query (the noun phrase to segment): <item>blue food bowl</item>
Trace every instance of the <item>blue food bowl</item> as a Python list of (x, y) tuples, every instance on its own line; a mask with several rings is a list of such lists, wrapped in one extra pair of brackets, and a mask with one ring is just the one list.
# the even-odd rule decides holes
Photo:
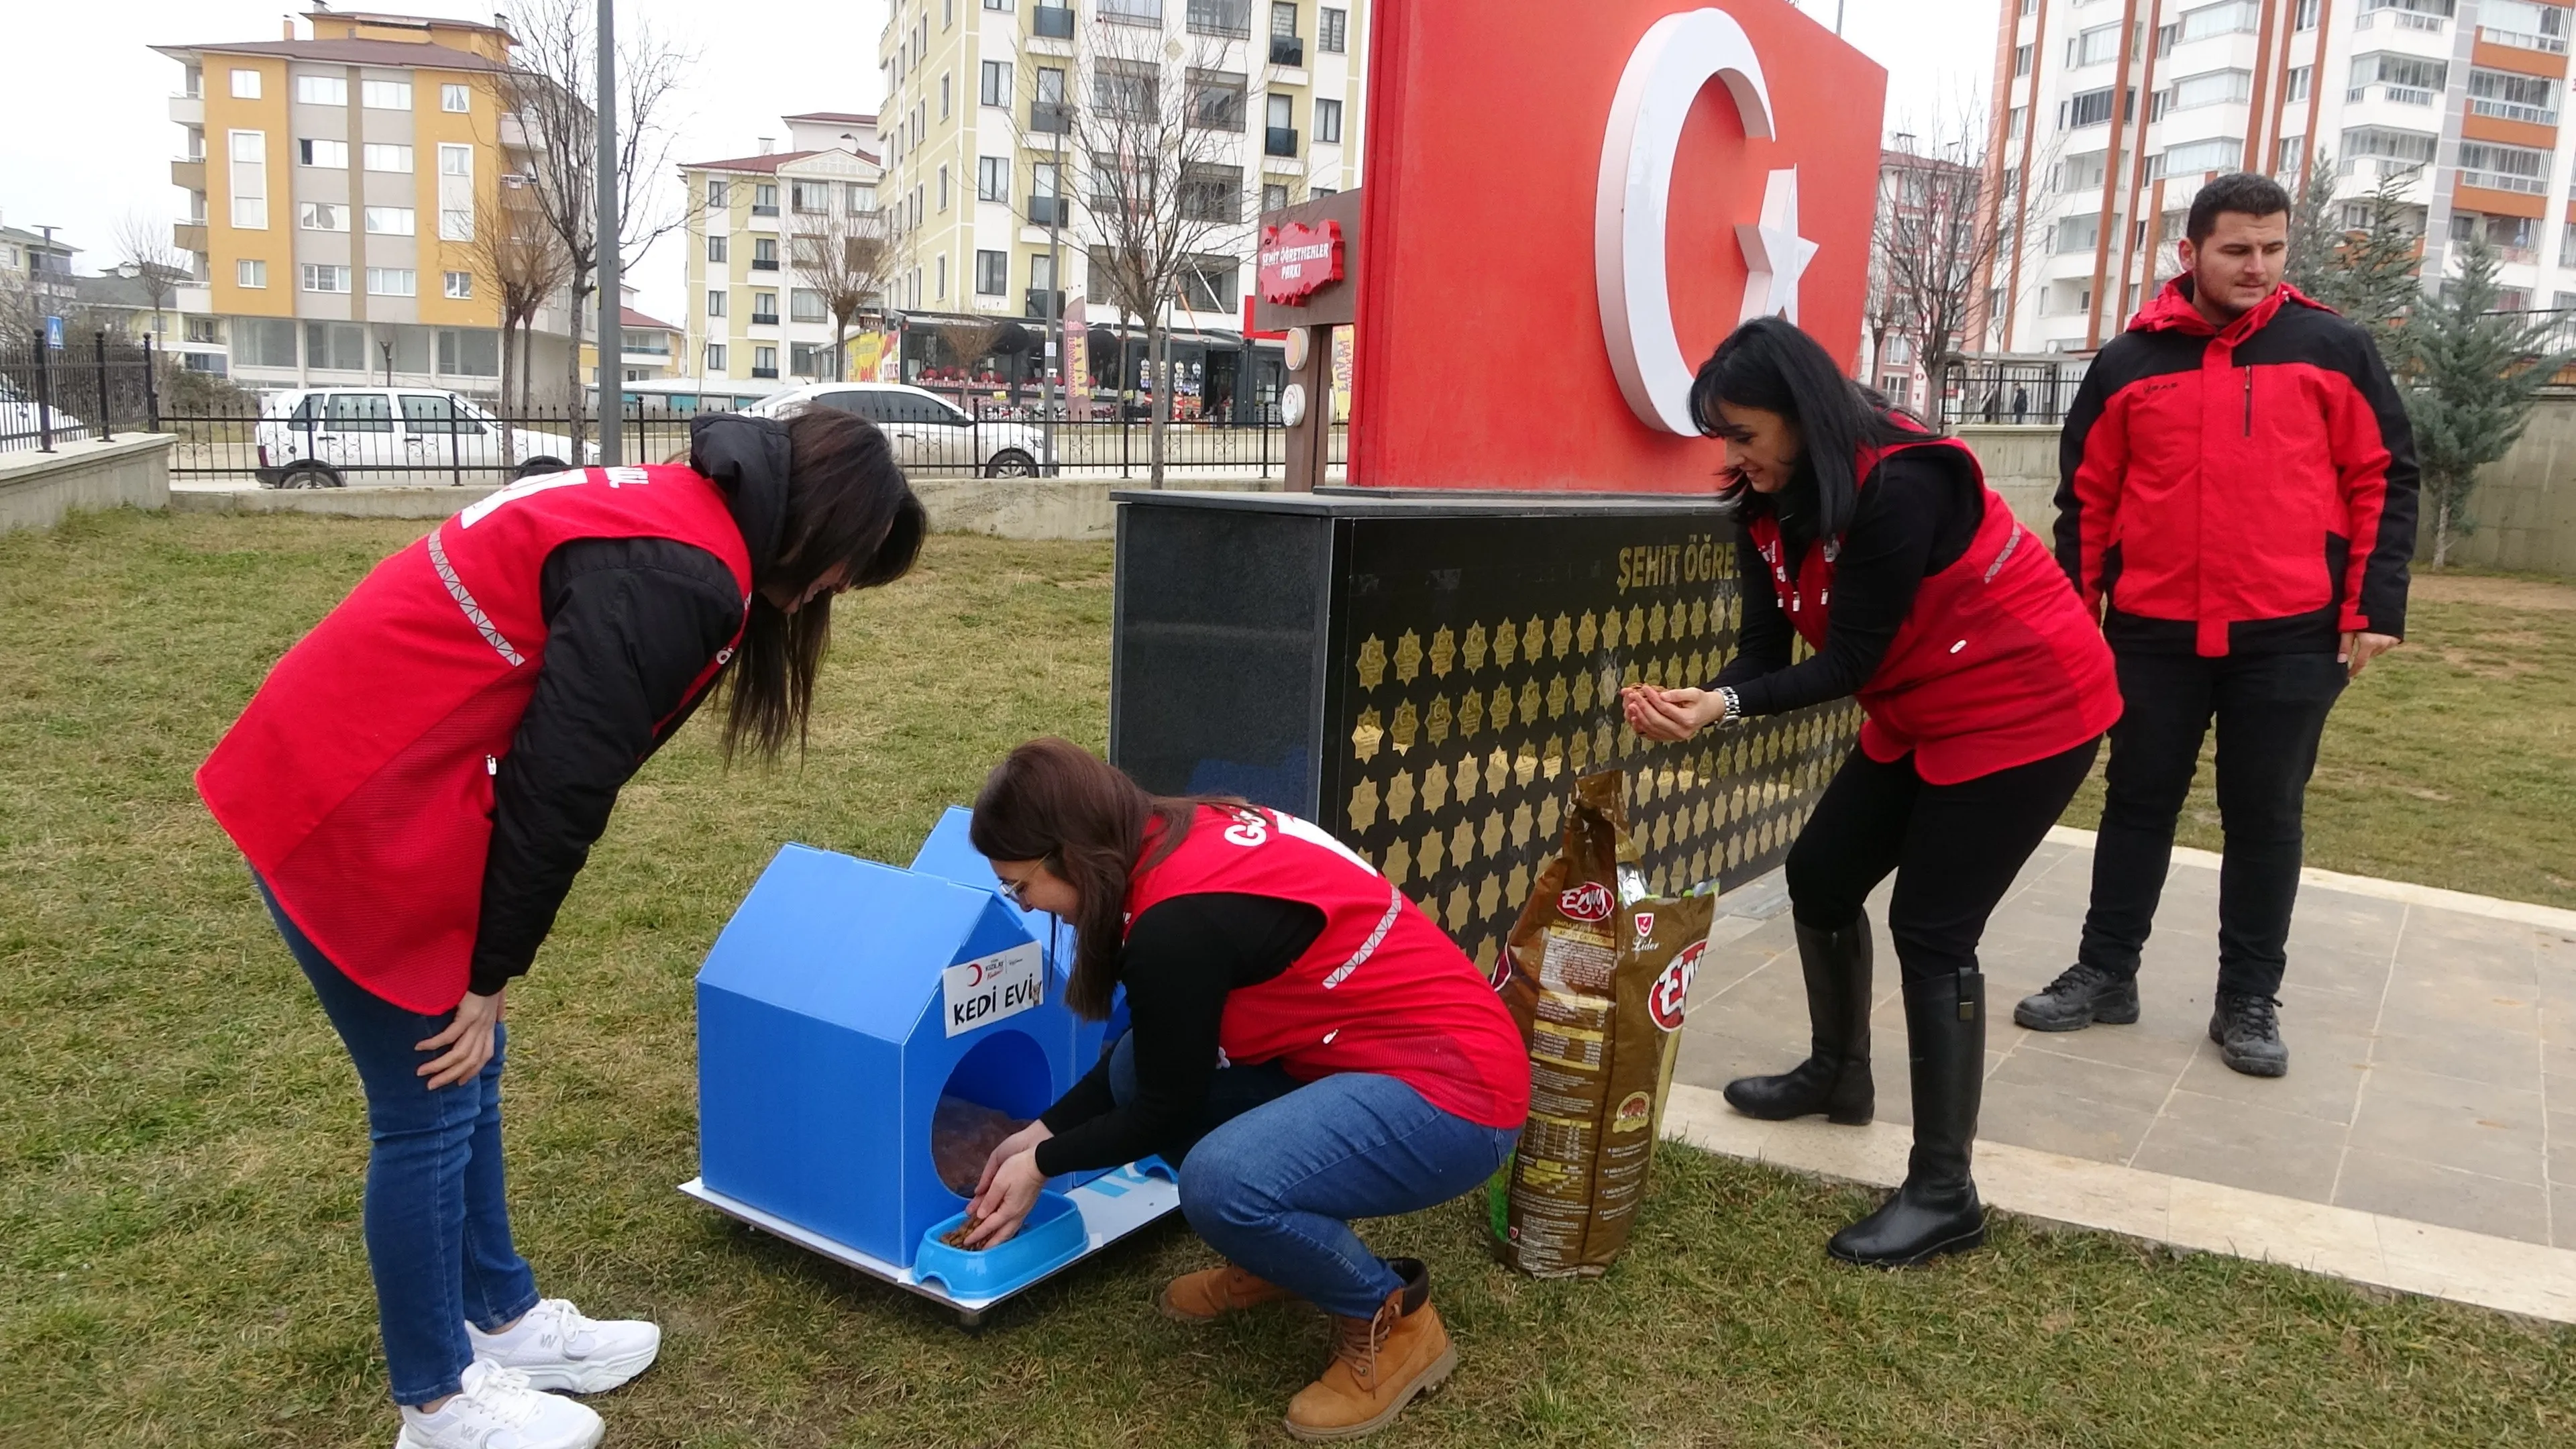
[(1018, 1231), (1012, 1238), (981, 1252), (954, 1247), (940, 1240), (967, 1221), (963, 1211), (934, 1225), (925, 1234), (914, 1260), (916, 1276), (923, 1281), (939, 1280), (956, 1299), (986, 1298), (1008, 1293), (1078, 1258), (1089, 1244), (1087, 1231), (1078, 1208), (1063, 1194), (1043, 1189)]

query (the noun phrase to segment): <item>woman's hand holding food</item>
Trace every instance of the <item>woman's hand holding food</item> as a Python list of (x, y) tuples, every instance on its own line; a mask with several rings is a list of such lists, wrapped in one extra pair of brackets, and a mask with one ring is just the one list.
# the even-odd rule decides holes
[(1033, 1121), (995, 1146), (988, 1157), (969, 1208), (966, 1247), (979, 1250), (1009, 1238), (1019, 1226), (1046, 1180), (1035, 1164), (1034, 1149), (1055, 1135), (1042, 1121)]
[(964, 1246), (978, 1251), (994, 1246), (1014, 1235), (1038, 1198), (1047, 1178), (1035, 1162), (1034, 1143), (1003, 1158), (1025, 1132), (996, 1148), (996, 1164), (988, 1163), (985, 1181), (968, 1208), (969, 1227)]
[(1723, 719), (1728, 705), (1721, 692), (1694, 688), (1663, 689), (1647, 685), (1633, 685), (1621, 690), (1622, 707), (1629, 726), (1641, 737), (1662, 741), (1686, 740), (1705, 726)]

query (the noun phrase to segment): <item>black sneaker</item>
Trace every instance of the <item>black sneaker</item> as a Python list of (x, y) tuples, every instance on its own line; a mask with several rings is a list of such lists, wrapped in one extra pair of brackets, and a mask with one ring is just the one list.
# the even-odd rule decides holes
[(2210, 1039), (2219, 1045), (2224, 1063), (2239, 1073), (2262, 1077), (2278, 1077), (2287, 1074), (2288, 1052), (2279, 1032), (2275, 998), (2222, 990), (2218, 992), (2209, 1031)]
[(2060, 974), (2045, 990), (2024, 998), (2015, 1006), (2014, 1021), (2027, 1029), (2049, 1032), (2076, 1031), (2095, 1023), (2131, 1025), (2140, 1019), (2140, 1006), (2134, 977), (2122, 976), (2080, 962)]

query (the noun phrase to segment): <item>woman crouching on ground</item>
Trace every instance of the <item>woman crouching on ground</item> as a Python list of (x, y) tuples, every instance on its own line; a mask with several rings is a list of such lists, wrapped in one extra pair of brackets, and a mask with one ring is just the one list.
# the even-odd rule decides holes
[[(1628, 721), (1641, 737), (1678, 741), (1709, 725), (1856, 696), (1864, 718), (1857, 745), (1822, 795), (1785, 862), (1813, 1032), (1811, 1058), (1785, 1075), (1738, 1079), (1724, 1093), (1737, 1111), (1772, 1121), (1822, 1112), (1838, 1124), (1870, 1122), (1871, 933), (1863, 908), (1870, 891), (1893, 870), (1889, 926), (1899, 960), (1910, 1054), (1914, 1144), (1906, 1181), (1880, 1209), (1832, 1237), (1828, 1252), (1845, 1262), (1894, 1267), (1982, 1244), (1986, 1226), (1969, 1168), (1985, 1063), (1986, 1010), (1977, 948), (1990, 913), (2082, 782), (2121, 706), (2109, 650), (2049, 551), (1985, 484), (1974, 453), (1886, 406), (1843, 375), (1822, 346), (1786, 320), (1761, 319), (1737, 329), (1698, 372), (1689, 403), (1701, 431), (1725, 440), (1727, 500), (1741, 524), (1735, 575), (1744, 582), (1739, 654), (1709, 689), (1632, 687), (1623, 696)], [(1817, 652), (1792, 665), (1792, 631)]]
[(403, 1449), (588, 1449), (605, 1431), (594, 1410), (545, 1390), (590, 1394), (619, 1386), (653, 1362), (661, 1336), (651, 1322), (594, 1322), (562, 1299), (540, 1299), (530, 1267), (511, 1244), (500, 1135), (504, 987), (529, 966), (625, 784), (722, 676), (731, 680), (724, 746), (770, 756), (802, 734), (836, 591), (888, 583), (910, 568), (926, 519), (873, 425), (820, 409), (785, 423), (724, 415), (695, 421), (688, 466), (591, 468), (529, 478), (475, 504), (385, 561), (277, 664), (196, 777), (212, 813), (248, 858), (260, 896), (358, 1070), (372, 1138), (362, 1217)]
[(1020, 746), (991, 775), (976, 801), (970, 837), (1020, 904), (1072, 920), (1079, 943), (1067, 1004), (1097, 1020), (1123, 984), (1133, 1025), (1093, 1071), (1031, 1125), (994, 1149), (970, 1211), (976, 1248), (1013, 1234), (1049, 1177), (1159, 1154), (1178, 1165), (1181, 1206), (1189, 1223), (1229, 1263), (1173, 1280), (1159, 1298), (1164, 1314), (1193, 1323), (1277, 1299), (1304, 1298), (1334, 1317), (1333, 1360), (1287, 1407), (1286, 1429), (1300, 1440), (1350, 1439), (1374, 1432), (1448, 1374), (1456, 1361), (1419, 1260), (1378, 1258), (1350, 1229), (1349, 1219), (1415, 1212), (1463, 1195), (1489, 1179), (1514, 1146), (1530, 1100), (1527, 1055), (1515, 1024), (1467, 955), (1380, 874), (1315, 825), (1251, 805), (1157, 798), (1084, 749), (1048, 738)]

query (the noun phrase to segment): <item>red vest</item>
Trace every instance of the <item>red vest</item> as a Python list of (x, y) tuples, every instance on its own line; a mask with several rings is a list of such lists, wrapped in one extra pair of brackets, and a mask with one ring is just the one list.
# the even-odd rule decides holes
[[(1928, 438), (1861, 452), (1856, 468), (1863, 488), (1886, 455), (1910, 447), (1956, 448), (1975, 473), (1984, 502), (1983, 520), (1963, 557), (1920, 583), (1908, 616), (1872, 676), (1856, 694), (1865, 715), (1859, 742), (1871, 759), (1888, 764), (1913, 751), (1920, 776), (1932, 785), (1954, 784), (2065, 752), (2101, 735), (2122, 713), (2111, 651), (2048, 550), (1985, 482), (1973, 451), (1953, 438)], [(1801, 638), (1820, 650), (1827, 640), (1834, 547), (1809, 546), (1794, 579), (1787, 573), (1776, 519), (1765, 515), (1748, 526), (1784, 610)]]
[[(430, 1015), (453, 1008), (465, 992), (477, 932), (497, 773), (534, 689), (547, 641), (539, 580), (546, 558), (563, 543), (586, 538), (661, 537), (702, 547), (727, 563), (749, 603), (752, 582), (748, 551), (719, 488), (684, 466), (591, 468), (526, 479), (475, 504), (380, 564), (278, 663), (195, 777), (203, 799), (300, 929), (354, 981), (389, 1002)], [(693, 685), (689, 699), (704, 691), (733, 651), (729, 644)]]
[[(1488, 1127), (1519, 1127), (1529, 1111), (1529, 1061), (1517, 1027), (1484, 976), (1451, 939), (1385, 878), (1322, 829), (1291, 816), (1256, 808), (1200, 807), (1191, 829), (1171, 855), (1132, 876), (1126, 910), (1129, 923), (1159, 901), (1197, 893), (1241, 893), (1302, 902), (1322, 909), (1326, 925), (1311, 946), (1281, 976), (1229, 993), (1220, 1027), (1220, 1049), (1231, 1063), (1277, 1062), (1304, 1082), (1343, 1072), (1379, 1073), (1401, 1080), (1444, 1111)], [(1160, 832), (1145, 850), (1150, 860)]]

